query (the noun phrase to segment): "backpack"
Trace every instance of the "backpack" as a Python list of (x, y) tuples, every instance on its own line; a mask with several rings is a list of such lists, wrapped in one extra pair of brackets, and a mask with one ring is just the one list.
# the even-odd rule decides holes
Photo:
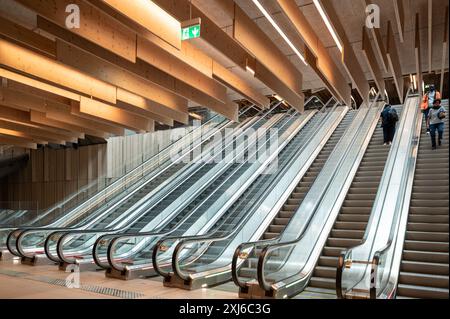
[(398, 114), (395, 109), (391, 107), (388, 112), (388, 122), (391, 123), (397, 123), (395, 122), (399, 121), (399, 119)]

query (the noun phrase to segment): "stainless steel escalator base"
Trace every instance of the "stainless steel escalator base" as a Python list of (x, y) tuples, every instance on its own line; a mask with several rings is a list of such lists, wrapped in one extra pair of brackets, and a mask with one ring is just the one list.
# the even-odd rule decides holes
[(21, 264), (26, 265), (32, 266), (45, 265), (56, 265), (56, 263), (48, 259), (45, 254), (43, 255), (36, 255), (32, 257), (22, 257), (21, 260)]
[(114, 279), (127, 280), (131, 280), (141, 278), (151, 277), (156, 275), (156, 273), (152, 270), (143, 269), (139, 269), (131, 271), (128, 270), (120, 271), (117, 270), (112, 268), (108, 268), (105, 272), (105, 277)]

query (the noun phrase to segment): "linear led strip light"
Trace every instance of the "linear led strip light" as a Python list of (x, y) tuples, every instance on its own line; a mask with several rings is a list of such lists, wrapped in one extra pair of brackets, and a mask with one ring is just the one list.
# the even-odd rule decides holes
[(252, 0), (253, 2), (262, 13), (272, 25), (275, 29), (290, 47), (295, 53), (302, 61), (305, 65), (308, 65), (304, 57), (289, 39), (286, 35), (277, 24), (270, 15), (259, 2), (258, 0)]
[(328, 17), (322, 7), (319, 0), (313, 0), (313, 2), (320, 14), (324, 22), (332, 37), (341, 53), (343, 52), (343, 49), (338, 37), (328, 18)]

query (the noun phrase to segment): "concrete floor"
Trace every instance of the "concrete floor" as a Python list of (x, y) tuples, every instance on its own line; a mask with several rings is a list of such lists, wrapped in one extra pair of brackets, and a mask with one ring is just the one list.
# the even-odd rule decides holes
[(100, 299), (123, 298), (156, 299), (236, 299), (238, 289), (232, 282), (212, 288), (206, 288), (190, 291), (174, 288), (167, 288), (163, 286), (161, 278), (157, 277), (148, 279), (138, 279), (127, 281), (105, 278), (103, 271), (93, 272), (94, 271), (81, 272), (79, 279), (80, 288), (68, 288), (65, 283), (71, 279), (71, 274), (58, 270), (57, 265), (44, 265), (34, 266), (22, 265), (18, 260), (1, 260), (0, 265), (0, 299), (18, 298), (31, 299), (37, 298), (42, 299)]

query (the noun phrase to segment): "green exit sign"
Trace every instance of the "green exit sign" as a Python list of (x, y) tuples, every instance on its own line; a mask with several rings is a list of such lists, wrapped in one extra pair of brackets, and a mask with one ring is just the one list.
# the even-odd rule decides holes
[(194, 25), (187, 27), (181, 29), (181, 40), (187, 40), (200, 37), (200, 24), (196, 24), (198, 25)]

